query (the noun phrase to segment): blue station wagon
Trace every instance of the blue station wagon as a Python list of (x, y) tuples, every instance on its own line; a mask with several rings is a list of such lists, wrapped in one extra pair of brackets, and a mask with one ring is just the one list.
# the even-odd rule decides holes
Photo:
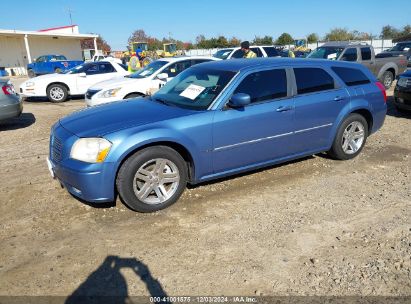
[(133, 210), (141, 212), (153, 212), (167, 207), (177, 201), (188, 183), (195, 184), (327, 151), (336, 159), (347, 160), (357, 156), (364, 146), (368, 136), (380, 129), (383, 124), (387, 110), (385, 87), (361, 64), (320, 60), (269, 58), (213, 62), (200, 64), (188, 69), (175, 78), (150, 97), (127, 100), (80, 111), (61, 119), (52, 127), (50, 141), (50, 155), (48, 161), (50, 171), (72, 195), (89, 202), (113, 202), (118, 194), (123, 202)]

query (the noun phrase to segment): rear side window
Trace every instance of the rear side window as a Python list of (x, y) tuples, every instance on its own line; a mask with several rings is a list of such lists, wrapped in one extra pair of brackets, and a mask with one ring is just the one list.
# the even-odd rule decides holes
[(244, 54), (244, 52), (240, 49), (237, 50), (233, 53), (231, 58), (237, 58), (235, 59), (243, 58)]
[(245, 78), (240, 84), (235, 91), (234, 94), (239, 93), (244, 93), (250, 95), (251, 99), (251, 103), (255, 103), (278, 98), (287, 97), (287, 88), (286, 71), (283, 69), (274, 69), (276, 70), (262, 71), (253, 73), (245, 77)]
[(371, 50), (368, 46), (367, 48), (361, 48), (361, 56), (363, 61), (366, 60), (371, 60)]
[(109, 63), (103, 63), (99, 64), (99, 71), (101, 74), (104, 73), (109, 73), (116, 72), (116, 71), (113, 66)]
[(263, 47), (263, 48), (266, 53), (268, 57), (276, 57), (280, 56), (280, 52), (276, 49), (273, 47)]
[(294, 68), (294, 72), (296, 80), (298, 94), (303, 94), (316, 92), (333, 89), (335, 88), (335, 84), (334, 80), (325, 70), (318, 68)]
[(332, 67), (332, 69), (344, 82), (347, 86), (352, 86), (371, 83), (370, 82), (368, 78), (361, 70), (352, 68), (338, 67)]

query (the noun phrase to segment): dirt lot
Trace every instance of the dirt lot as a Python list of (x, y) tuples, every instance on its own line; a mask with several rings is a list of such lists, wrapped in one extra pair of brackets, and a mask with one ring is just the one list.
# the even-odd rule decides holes
[(57, 105), (39, 101), (25, 103), (23, 116), (0, 125), (0, 295), (69, 295), (73, 294), (144, 295), (156, 294), (187, 295), (411, 295), (411, 116), (401, 115), (390, 105), (384, 128), (369, 139), (363, 153), (356, 159), (346, 162), (335, 161), (321, 155), (225, 180), (196, 187), (186, 191), (178, 203), (166, 210), (153, 214), (136, 214), (117, 201), (116, 206), (91, 207), (73, 198), (50, 177), (46, 164), (50, 126), (59, 118), (84, 106), (82, 99)]

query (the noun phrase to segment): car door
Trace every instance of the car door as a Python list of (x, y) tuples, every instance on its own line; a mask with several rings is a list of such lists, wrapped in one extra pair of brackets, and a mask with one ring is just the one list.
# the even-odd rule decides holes
[(116, 71), (112, 65), (108, 62), (96, 62), (94, 63), (89, 63), (85, 69), (84, 68), (85, 75), (81, 73), (77, 75), (77, 94), (85, 94), (88, 88), (97, 83), (106, 80), (113, 78), (116, 74)]
[(370, 47), (361, 47), (360, 50), (361, 58), (360, 63), (361, 63), (367, 67), (371, 72), (375, 73), (375, 63), (372, 55), (372, 51)]
[(233, 90), (233, 94), (242, 93), (250, 95), (251, 103), (245, 107), (236, 109), (226, 106), (215, 113), (213, 129), (213, 164), (215, 173), (223, 172), (270, 161), (293, 153), (293, 136), (294, 104), (290, 88), (287, 80), (289, 73), (285, 68), (280, 69), (273, 69), (254, 72), (245, 75), (237, 87)]
[(319, 67), (301, 67), (293, 69), (295, 77), (295, 90), (296, 94), (294, 98), (295, 102), (295, 140), (298, 153), (310, 152), (320, 150), (326, 147), (329, 142), (331, 131), (337, 117), (341, 111), (350, 101), (349, 96), (345, 88), (337, 81), (333, 78), (327, 70)]
[(35, 63), (36, 69), (36, 74), (46, 74), (48, 72), (46, 66), (46, 56), (42, 56), (36, 59), (36, 65)]
[(166, 81), (159, 80), (156, 76), (152, 81), (151, 88), (158, 88), (162, 86), (167, 82), (171, 80), (183, 71), (187, 69), (192, 66), (192, 60), (182, 60), (184, 61), (179, 61), (167, 66), (161, 71), (160, 70), (158, 74), (163, 73), (167, 73), (168, 77)]

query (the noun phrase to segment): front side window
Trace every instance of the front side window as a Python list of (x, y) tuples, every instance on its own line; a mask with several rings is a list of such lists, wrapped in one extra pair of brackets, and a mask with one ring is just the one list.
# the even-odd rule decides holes
[(107, 63), (100, 63), (99, 66), (99, 72), (100, 74), (107, 73), (111, 73), (116, 72), (116, 71), (112, 65), (113, 64)]
[(294, 72), (296, 80), (298, 94), (303, 94), (316, 92), (334, 89), (335, 85), (334, 79), (324, 70), (320, 68), (294, 68)]
[(86, 75), (92, 75), (99, 74), (99, 68), (97, 64), (91, 64), (89, 65), (84, 67), (85, 69), (85, 71)]
[(38, 63), (45, 62), (46, 60), (45, 56), (42, 56), (36, 59), (37, 64)]
[(332, 69), (344, 82), (347, 86), (352, 86), (371, 83), (370, 82), (368, 78), (361, 70), (353, 68), (337, 67), (332, 67)]
[(225, 60), (226, 59), (227, 59), (229, 55), (230, 55), (233, 50), (231, 49), (222, 49), (224, 50), (220, 50), (216, 52), (213, 56), (213, 57)]
[(241, 49), (237, 49), (239, 50), (236, 50), (233, 54), (231, 58), (235, 58), (237, 59), (242, 58), (244, 57), (244, 53)]
[(399, 43), (392, 48), (391, 49), (390, 51), (409, 51), (411, 48), (411, 43), (407, 42), (409, 43)]
[(279, 57), (280, 55), (280, 53), (276, 48), (272, 47), (263, 47), (263, 48), (266, 53), (268, 57)]
[(355, 48), (348, 48), (344, 53), (341, 58), (342, 61), (357, 61), (357, 49)]
[(237, 72), (208, 69), (195, 66), (181, 73), (163, 86), (152, 98), (155, 101), (170, 105), (193, 110), (206, 110), (223, 90), (235, 75)]
[(363, 61), (370, 60), (371, 60), (371, 48), (367, 47), (368, 48), (361, 48), (361, 56)]
[(183, 61), (177, 62), (164, 69), (164, 71), (163, 72), (168, 74), (169, 77), (174, 77), (181, 73), (181, 72), (185, 70), (191, 66), (191, 60), (187, 60)]
[(169, 62), (161, 60), (157, 60), (152, 62), (142, 69), (126, 77), (137, 79), (146, 78), (152, 75), (159, 70)]
[(255, 48), (250, 48), (250, 50), (254, 52), (257, 56), (258, 57), (263, 57), (263, 55), (260, 49), (260, 48), (253, 47)]
[(250, 95), (251, 99), (251, 103), (261, 102), (278, 98), (282, 98), (287, 96), (287, 84), (286, 71), (283, 69), (274, 69), (276, 70), (262, 71), (253, 73), (245, 77), (244, 79), (235, 90), (234, 94), (238, 93), (242, 93)]

